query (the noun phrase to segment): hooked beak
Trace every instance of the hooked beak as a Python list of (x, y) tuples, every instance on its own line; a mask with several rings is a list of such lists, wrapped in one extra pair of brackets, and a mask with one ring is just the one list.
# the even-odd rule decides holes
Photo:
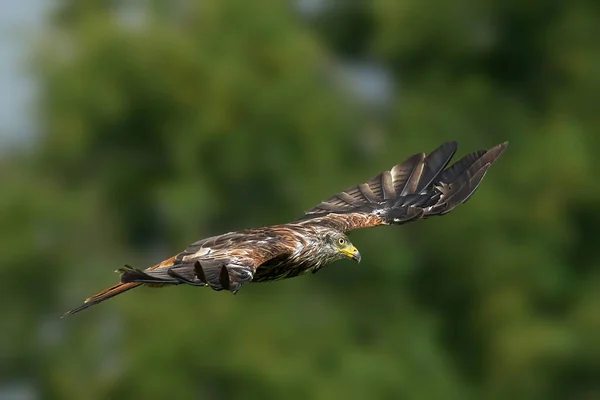
[(345, 255), (358, 263), (360, 263), (361, 259), (361, 255), (357, 248), (353, 246), (350, 248), (346, 249), (342, 251)]

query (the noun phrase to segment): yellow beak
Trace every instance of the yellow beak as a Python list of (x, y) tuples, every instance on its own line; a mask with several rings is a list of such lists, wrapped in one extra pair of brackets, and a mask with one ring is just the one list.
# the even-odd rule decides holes
[(344, 249), (339, 250), (343, 253), (343, 254), (352, 259), (358, 263), (361, 261), (361, 257), (360, 253), (356, 247), (352, 246), (349, 247)]

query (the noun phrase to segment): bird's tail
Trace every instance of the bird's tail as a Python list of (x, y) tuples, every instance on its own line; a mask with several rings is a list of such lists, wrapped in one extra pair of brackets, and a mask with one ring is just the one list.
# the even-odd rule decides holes
[(143, 283), (131, 282), (129, 283), (119, 283), (96, 294), (86, 299), (84, 303), (80, 306), (69, 311), (64, 314), (63, 317), (74, 314), (106, 300), (122, 293), (129, 290), (141, 285)]
[[(160, 287), (165, 285), (161, 282), (154, 283), (152, 282), (144, 283), (146, 282), (133, 282), (127, 279), (127, 274), (131, 271), (138, 271), (131, 268), (132, 267), (125, 266), (125, 268), (121, 268), (116, 271), (121, 274), (121, 282), (102, 291), (86, 299), (82, 305), (67, 312), (63, 316), (63, 317), (74, 314), (104, 301), (141, 285), (153, 287)], [(161, 262), (145, 270), (150, 271), (165, 267), (172, 266), (176, 256), (174, 256)]]

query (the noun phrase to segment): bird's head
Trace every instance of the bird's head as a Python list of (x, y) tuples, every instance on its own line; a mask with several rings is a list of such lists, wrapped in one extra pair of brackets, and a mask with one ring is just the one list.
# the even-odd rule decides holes
[(361, 259), (360, 253), (357, 248), (353, 245), (345, 234), (340, 232), (336, 232), (331, 234), (326, 235), (325, 242), (326, 249), (330, 257), (335, 260), (347, 258), (351, 259), (359, 263)]

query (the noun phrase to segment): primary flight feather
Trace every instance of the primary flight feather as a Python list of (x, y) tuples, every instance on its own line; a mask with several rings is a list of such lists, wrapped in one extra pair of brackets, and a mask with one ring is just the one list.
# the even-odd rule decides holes
[(431, 216), (446, 214), (470, 198), (490, 167), (500, 156), (507, 146), (507, 142), (486, 150), (481, 150), (470, 154), (447, 167), (458, 146), (454, 141), (442, 145), (429, 154), (419, 153), (368, 181), (340, 192), (306, 212), (304, 216), (290, 223), (227, 233), (197, 241), (180, 253), (149, 268), (142, 270), (126, 267), (118, 270), (122, 277), (119, 283), (87, 299), (81, 306), (69, 311), (65, 315), (73, 314), (140, 285), (157, 286), (186, 284), (196, 286), (208, 286), (217, 291), (228, 290), (235, 294), (245, 283), (271, 281), (293, 277), (309, 272), (314, 272), (336, 260), (348, 258), (359, 262), (362, 256), (345, 234), (351, 230), (382, 225), (402, 224)]

